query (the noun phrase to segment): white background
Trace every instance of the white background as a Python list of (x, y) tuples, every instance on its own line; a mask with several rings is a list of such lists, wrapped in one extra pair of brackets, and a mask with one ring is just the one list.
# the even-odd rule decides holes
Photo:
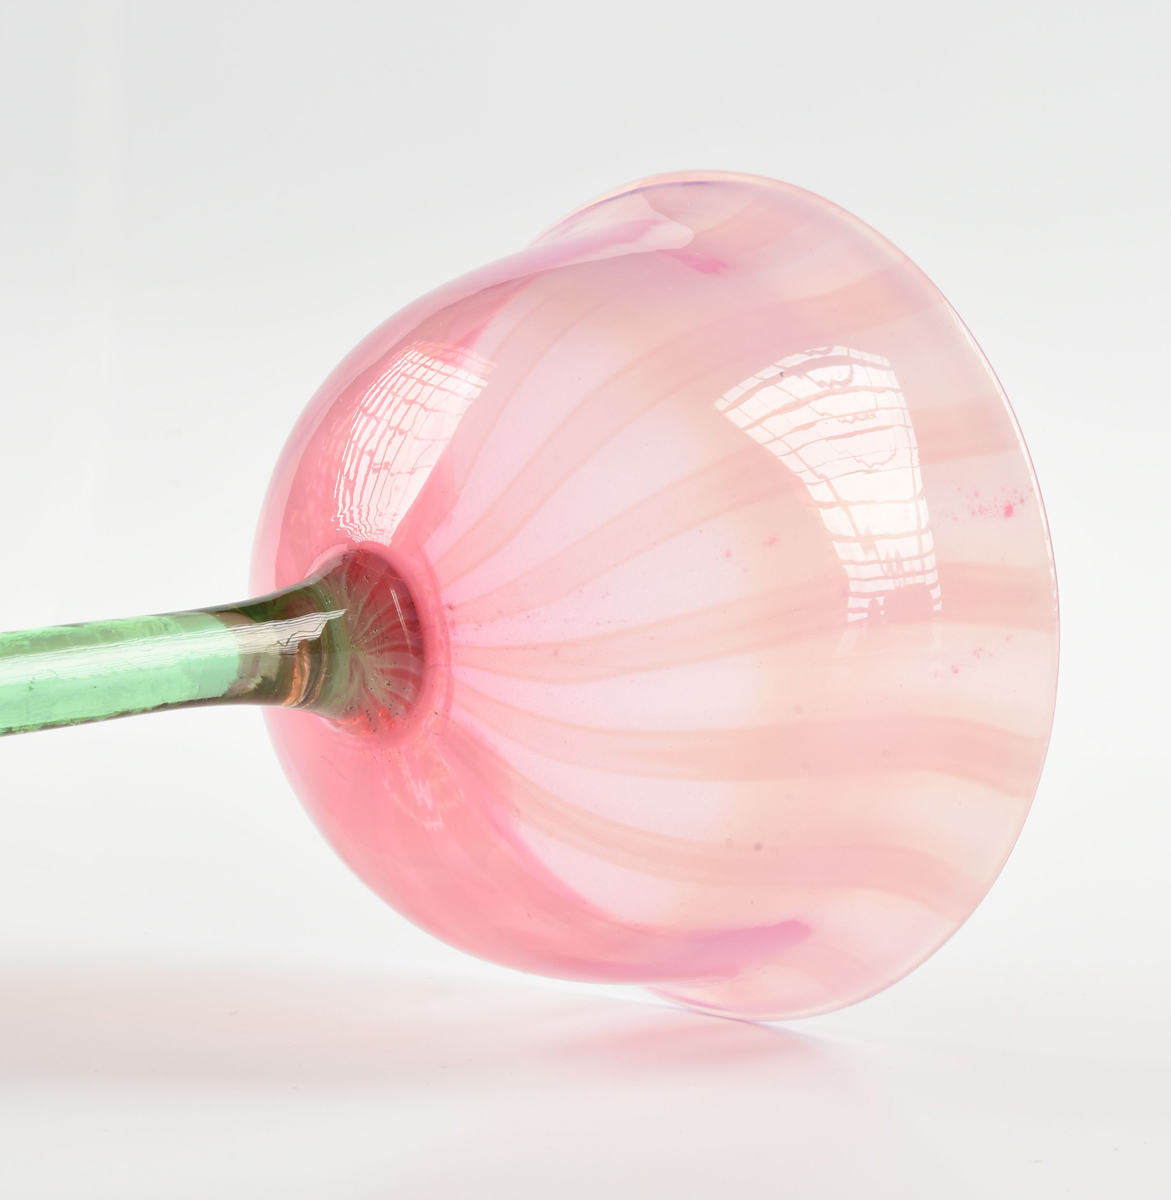
[(27, 1198), (640, 1197), (1147, 1198), (1171, 1189), (1171, 807), (1168, 794), (1169, 224), (1167, 5), (1160, 3), (609, 2), (5, 3), (0, 6), (0, 629), (243, 599), (254, 522), (272, 463), (301, 406), (350, 345), (409, 298), (519, 246), (569, 209), (618, 184), (661, 170), (711, 166), (781, 177), (833, 198), (885, 233), (928, 272), (965, 318), (1003, 379), (1033, 452), (1051, 520), (1064, 605), (1062, 684), (1051, 756), (1033, 813), (1008, 867), (977, 915), (929, 964), (882, 996), (843, 1013), (775, 1028), (720, 1021), (662, 1007), (626, 991), (552, 984), (476, 963), (417, 932), (353, 881), (309, 825), (283, 781), (255, 711), (193, 710), (0, 742), (0, 1195)]

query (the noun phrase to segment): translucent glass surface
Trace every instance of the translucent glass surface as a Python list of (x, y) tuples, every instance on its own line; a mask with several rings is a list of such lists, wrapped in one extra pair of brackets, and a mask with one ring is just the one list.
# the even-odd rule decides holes
[(977, 346), (937, 289), (891, 244), (835, 205), (794, 187), (740, 175), (653, 178), (579, 210), (522, 252), (455, 281), (404, 310), (368, 337), (326, 381), (291, 436), (274, 476), (258, 536), (253, 583), (259, 592), (291, 586), (353, 546), (385, 555), (411, 591), (424, 642), (422, 683), (409, 718), (369, 731), (289, 709), (267, 713), (280, 758), (311, 815), (344, 860), (383, 898), (436, 935), (485, 958), (560, 977), (645, 983), (703, 1009), (760, 1017), (806, 1015), (853, 1002), (893, 982), (925, 958), (968, 917), (999, 871), (1021, 828), (1041, 771), (1052, 717), (1057, 663), (1057, 599), (1044, 517), (1029, 462), (1004, 395)]

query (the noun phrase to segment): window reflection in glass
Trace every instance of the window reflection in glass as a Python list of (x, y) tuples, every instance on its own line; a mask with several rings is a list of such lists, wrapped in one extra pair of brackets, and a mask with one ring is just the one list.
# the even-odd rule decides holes
[(848, 580), (848, 620), (929, 614), (941, 608), (941, 593), (915, 434), (907, 405), (890, 362), (881, 356), (841, 345), (795, 353), (769, 366), (722, 395), (715, 405), (727, 418), (781, 460), (802, 482), (817, 508)]
[(336, 501), (340, 524), (356, 540), (381, 538), (398, 523), (411, 506), (456, 429), (464, 412), (484, 387), (489, 364), (459, 348), (431, 342), (415, 342), (395, 356), (388, 368), (372, 383), (354, 412), (337, 478)]

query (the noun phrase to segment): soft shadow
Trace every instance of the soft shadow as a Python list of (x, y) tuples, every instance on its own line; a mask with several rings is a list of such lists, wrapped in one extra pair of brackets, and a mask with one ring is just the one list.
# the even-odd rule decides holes
[(811, 1062), (820, 1053), (813, 1039), (781, 1029), (702, 1016), (678, 1009), (600, 999), (536, 987), (473, 980), (264, 968), (97, 962), (0, 970), (0, 1070), (5, 1076), (52, 1071), (273, 1085), (401, 1083), (430, 1077), (439, 1068), (469, 1076), (555, 1064), (571, 1071), (604, 1076), (722, 1070), (739, 1060), (754, 1069)]
[[(73, 1096), (109, 1111), (99, 1152), (110, 1162), (80, 1195), (353, 1196), (440, 1197), (757, 1196), (946, 1197), (950, 1190), (924, 1175), (922, 1157), (858, 1080), (847, 1049), (786, 1030), (532, 986), (336, 972), (106, 963), (10, 967), (0, 975), (0, 1074), (8, 1095), (37, 1094), (47, 1128), (69, 1140)], [(0, 1180), (28, 1188), (28, 1179), (10, 1163)]]

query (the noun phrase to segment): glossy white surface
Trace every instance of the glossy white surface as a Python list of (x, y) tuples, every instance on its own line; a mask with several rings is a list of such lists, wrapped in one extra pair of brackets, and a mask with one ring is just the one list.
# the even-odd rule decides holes
[(447, 1197), (589, 1200), (601, 1196), (888, 1198), (892, 1200), (988, 1200), (1121, 1196), (1144, 1200), (1165, 1196), (1167, 1081), (1171, 1052), (1165, 1021), (1167, 982), (1130, 976), (1104, 988), (1083, 976), (996, 976), (929, 964), (899, 989), (858, 1008), (781, 1029), (527, 984), (300, 969), (70, 961), (40, 968), (10, 965), (0, 982), (0, 1120), (9, 1149), (0, 1161), (0, 1193), (20, 1197), (185, 1198)]

